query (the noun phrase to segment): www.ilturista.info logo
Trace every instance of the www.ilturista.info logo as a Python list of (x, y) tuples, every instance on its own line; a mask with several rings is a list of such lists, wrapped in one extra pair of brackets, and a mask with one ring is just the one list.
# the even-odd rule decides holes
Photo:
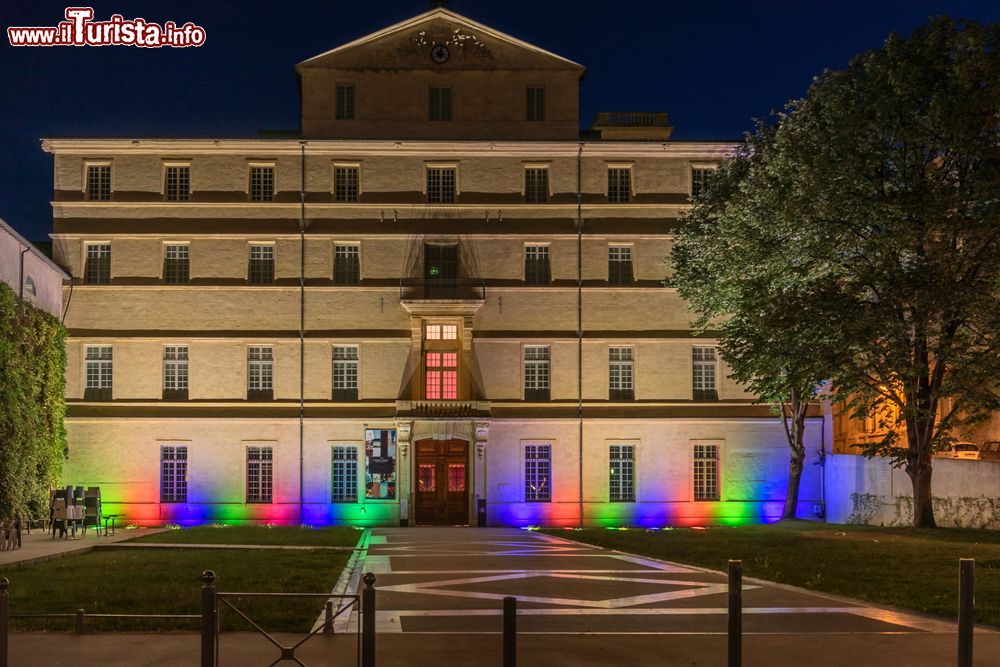
[(127, 20), (120, 14), (113, 14), (108, 21), (93, 21), (94, 11), (92, 7), (70, 7), (65, 9), (65, 20), (54, 27), (8, 27), (7, 31), (10, 44), (15, 47), (30, 46), (133, 46), (146, 48), (202, 46), (207, 38), (205, 29), (190, 22), (178, 27), (174, 21), (168, 21), (161, 25), (138, 18)]

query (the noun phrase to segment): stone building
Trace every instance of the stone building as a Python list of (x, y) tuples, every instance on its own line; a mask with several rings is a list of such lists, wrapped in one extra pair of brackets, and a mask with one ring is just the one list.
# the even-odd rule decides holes
[[(603, 113), (581, 133), (578, 100), (582, 66), (440, 7), (300, 63), (301, 129), (296, 135), (240, 139), (49, 139), (43, 144), (55, 160), (54, 245), (57, 258), (73, 275), (74, 295), (69, 311), (68, 430), (72, 457), (65, 467), (65, 483), (101, 486), (105, 504), (137, 523), (255, 520), (355, 524), (663, 525), (761, 521), (780, 515), (789, 457), (779, 421), (727, 377), (710, 336), (693, 337), (685, 303), (663, 283), (672, 236), (706, 174), (735, 149), (731, 142), (674, 142), (665, 113)], [(817, 473), (810, 467), (803, 485), (802, 512), (811, 515), (818, 500)], [(822, 416), (809, 421), (809, 447), (820, 446)]]
[(35, 307), (45, 311), (57, 318), (61, 319), (63, 314), (63, 284), (71, 277), (41, 251), (0, 218), (0, 281), (9, 285), (15, 294)]

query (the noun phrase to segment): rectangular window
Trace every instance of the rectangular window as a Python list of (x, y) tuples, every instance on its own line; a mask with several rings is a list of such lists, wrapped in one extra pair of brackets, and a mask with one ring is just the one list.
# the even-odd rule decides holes
[(626, 203), (630, 201), (631, 187), (631, 168), (608, 168), (608, 201), (611, 203)]
[(609, 400), (634, 400), (633, 363), (633, 347), (609, 347)]
[(457, 352), (426, 352), (425, 357), (425, 399), (430, 400), (457, 400)]
[(608, 282), (612, 285), (631, 285), (633, 282), (633, 267), (631, 247), (625, 246), (611, 246), (608, 250)]
[(634, 445), (611, 445), (609, 452), (609, 502), (635, 502), (635, 496)]
[(331, 502), (338, 503), (355, 503), (358, 499), (358, 448), (353, 445), (348, 446), (332, 446), (331, 483)]
[(441, 87), (431, 87), (429, 90), (429, 120), (434, 121), (451, 121), (453, 117), (452, 112), (452, 92), (451, 88)]
[(109, 201), (111, 198), (111, 165), (87, 165), (86, 199), (92, 201)]
[(248, 400), (273, 400), (273, 351), (271, 346), (248, 346)]
[(355, 120), (355, 88), (354, 84), (336, 84), (336, 120)]
[(549, 191), (548, 168), (525, 168), (525, 199), (527, 203), (546, 203), (549, 199)]
[(360, 170), (359, 167), (338, 167), (334, 167), (334, 193), (336, 202), (357, 202), (359, 197)]
[(91, 401), (108, 401), (112, 400), (113, 369), (112, 346), (108, 345), (100, 346), (86, 346), (86, 357), (85, 388), (84, 399)]
[(716, 347), (693, 347), (693, 399), (698, 400), (718, 400), (716, 381)]
[(358, 346), (353, 345), (349, 346), (333, 346), (333, 401), (353, 401), (358, 399)]
[(188, 201), (190, 197), (190, 170), (189, 166), (183, 165), (169, 165), (165, 167), (165, 198), (169, 201)]
[(692, 168), (692, 179), (691, 188), (692, 196), (694, 197), (698, 196), (704, 192), (708, 182), (709, 178), (714, 170), (710, 168)]
[(694, 501), (708, 501), (719, 500), (719, 446), (712, 444), (695, 444), (693, 455), (693, 475)]
[(526, 120), (531, 121), (545, 121), (545, 92), (543, 87), (533, 87), (529, 86), (527, 89), (527, 105)]
[(275, 266), (274, 245), (251, 245), (250, 249), (249, 272), (249, 283), (253, 285), (262, 285), (273, 284), (275, 277)]
[(160, 503), (187, 503), (187, 446), (162, 446), (160, 467), (161, 475), (161, 488)]
[(524, 401), (547, 401), (550, 397), (550, 346), (524, 346)]
[(165, 246), (164, 262), (164, 282), (168, 284), (184, 284), (188, 282), (190, 277), (189, 245), (184, 245), (169, 245)]
[(272, 447), (247, 447), (247, 503), (271, 503), (273, 490), (273, 454)]
[(274, 166), (251, 166), (249, 175), (250, 183), (250, 201), (269, 201), (273, 200), (274, 194)]
[(336, 285), (357, 285), (360, 281), (360, 250), (359, 246), (355, 244), (349, 245), (335, 245), (334, 260), (334, 281)]
[(551, 277), (550, 274), (549, 246), (526, 246), (525, 251), (525, 283), (529, 285), (549, 285)]
[(109, 284), (111, 281), (111, 244), (90, 244), (86, 246), (87, 253), (84, 278), (87, 284)]
[(454, 203), (456, 191), (456, 170), (453, 168), (427, 168), (427, 199), (429, 203)]
[(425, 340), (457, 340), (457, 325), (449, 324), (442, 325), (440, 324), (427, 324), (425, 330)]
[(163, 398), (186, 400), (188, 396), (188, 346), (165, 346), (163, 361)]
[(526, 445), (524, 451), (524, 494), (525, 502), (547, 502), (551, 500), (551, 446), (547, 444), (536, 444), (534, 445)]

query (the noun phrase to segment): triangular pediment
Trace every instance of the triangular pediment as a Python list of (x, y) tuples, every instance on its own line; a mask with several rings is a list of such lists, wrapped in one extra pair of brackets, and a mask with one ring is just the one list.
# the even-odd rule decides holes
[[(526, 70), (545, 69), (578, 70), (581, 76), (585, 68), (579, 64), (479, 23), (444, 8), (436, 8), (430, 11), (363, 37), (299, 63), (295, 69), (312, 68), (356, 70), (404, 70), (445, 68), (453, 70), (473, 69)], [(437, 62), (432, 56), (436, 47), (445, 46), (436, 50)]]

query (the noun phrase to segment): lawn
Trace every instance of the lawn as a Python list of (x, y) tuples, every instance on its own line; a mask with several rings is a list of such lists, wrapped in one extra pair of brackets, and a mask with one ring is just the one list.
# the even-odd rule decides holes
[(224, 525), (206, 525), (171, 530), (135, 538), (129, 542), (185, 544), (289, 545), (321, 547), (320, 546), (354, 547), (362, 534), (361, 530), (348, 526), (338, 526), (318, 528), (295, 526), (249, 525), (228, 526)]
[(554, 535), (608, 548), (723, 571), (728, 559), (741, 559), (746, 576), (952, 618), (957, 617), (958, 559), (964, 557), (976, 558), (976, 621), (1000, 627), (1000, 532), (954, 529), (918, 530), (835, 525), (807, 522), (700, 529), (683, 528), (655, 531), (641, 529), (619, 530), (600, 529), (544, 531)]
[[(10, 579), (10, 613), (71, 613), (80, 608), (90, 613), (200, 614), (200, 574), (208, 568), (216, 572), (218, 591), (253, 592), (298, 592), (321, 593), (331, 591), (351, 552), (326, 550), (255, 550), (121, 549), (66, 556), (53, 560), (0, 570), (0, 575)], [(324, 607), (324, 599), (264, 598), (247, 598), (236, 605), (266, 629), (278, 631), (308, 631)], [(89, 629), (142, 631), (159, 630), (198, 630), (200, 621), (162, 620), (87, 619)], [(72, 619), (11, 619), (14, 630), (66, 629), (72, 625)], [(221, 626), (226, 630), (249, 629), (244, 621), (220, 603)]]

